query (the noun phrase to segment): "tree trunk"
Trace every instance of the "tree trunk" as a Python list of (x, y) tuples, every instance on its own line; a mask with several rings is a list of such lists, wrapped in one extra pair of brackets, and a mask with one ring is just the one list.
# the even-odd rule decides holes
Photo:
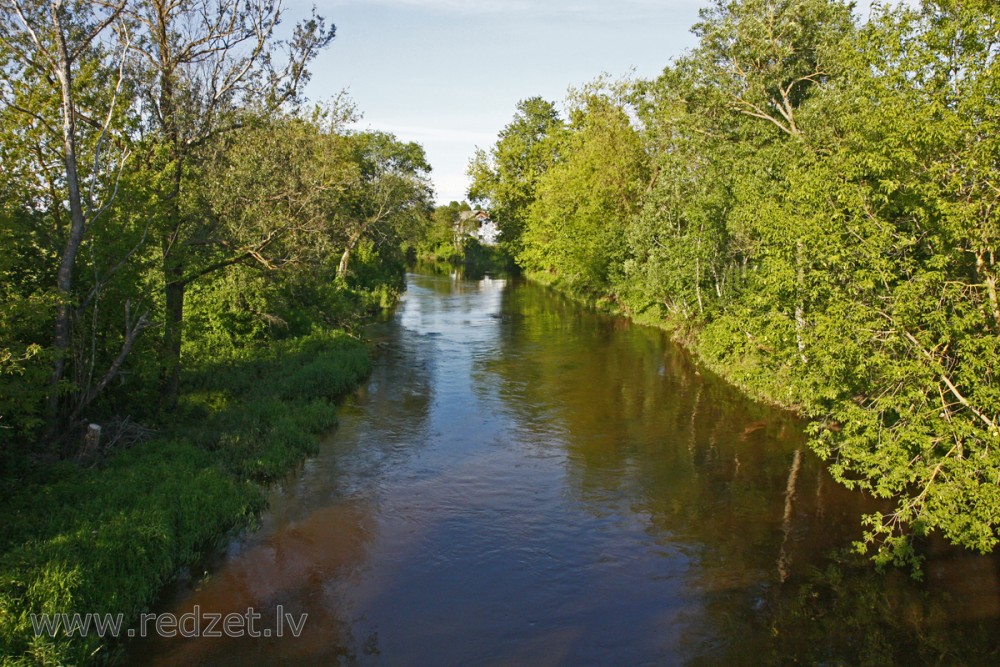
[(699, 314), (702, 315), (704, 314), (703, 302), (701, 294), (700, 281), (701, 283), (700, 260), (696, 255), (695, 262), (695, 281), (696, 295), (699, 308)]
[(342, 255), (338, 266), (337, 273), (337, 277), (345, 277), (348, 269), (350, 257), (353, 248), (349, 245), (344, 251)]
[(795, 334), (797, 347), (800, 358), (803, 364), (808, 364), (808, 358), (805, 353), (806, 346), (803, 336), (803, 332), (806, 325), (804, 301), (805, 287), (805, 263), (804, 256), (805, 252), (804, 245), (800, 239), (797, 243), (796, 248), (796, 279)]
[(180, 366), (184, 319), (183, 315), (186, 284), (181, 281), (166, 283), (165, 290), (165, 313), (163, 338), (161, 348), (161, 407), (171, 409), (176, 406), (179, 394)]
[(346, 273), (348, 269), (350, 257), (353, 250), (361, 238), (365, 230), (370, 225), (367, 221), (355, 234), (351, 236), (342, 255), (337, 272), (337, 277), (341, 277), (346, 278)]
[(58, 61), (56, 73), (60, 85), (63, 127), (63, 149), (71, 222), (60, 261), (57, 277), (57, 289), (59, 300), (56, 317), (53, 345), (55, 358), (48, 403), (49, 432), (51, 437), (58, 430), (60, 415), (60, 401), (59, 384), (64, 376), (66, 359), (69, 349), (71, 330), (71, 311), (70, 305), (75, 261), (84, 236), (85, 228), (85, 218), (82, 206), (79, 179), (77, 168), (75, 110), (72, 89), (72, 74), (69, 54), (57, 9), (53, 9), (53, 25), (59, 40)]
[(184, 279), (185, 262), (183, 254), (185, 249), (180, 239), (183, 225), (180, 201), (183, 177), (183, 165), (186, 155), (178, 127), (174, 91), (174, 66), (170, 40), (167, 33), (167, 9), (157, 3), (158, 22), (155, 32), (160, 58), (159, 82), (160, 86), (159, 102), (163, 131), (171, 156), (169, 189), (167, 195), (166, 224), (161, 237), (162, 263), (165, 281), (164, 292), (165, 309), (163, 334), (160, 347), (160, 390), (161, 408), (171, 409), (176, 406), (179, 395), (181, 352), (183, 337), (185, 284)]
[[(987, 290), (987, 295), (996, 330), (1000, 333), (1000, 298), (998, 298), (997, 279), (996, 273), (994, 269), (993, 253), (979, 252), (976, 256), (976, 269), (980, 278)], [(990, 257), (987, 262), (987, 255)]]

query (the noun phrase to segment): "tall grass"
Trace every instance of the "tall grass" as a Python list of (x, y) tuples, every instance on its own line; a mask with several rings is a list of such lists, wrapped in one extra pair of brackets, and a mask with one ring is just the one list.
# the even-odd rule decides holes
[(266, 503), (262, 485), (283, 475), (317, 449), (317, 437), (336, 424), (335, 400), (360, 383), (371, 367), (365, 345), (342, 333), (320, 332), (200, 366), (186, 376), (186, 391), (180, 406), (155, 439), (118, 454), (91, 468), (66, 461), (34, 474), (0, 502), (0, 661), (3, 665), (113, 663), (121, 656), (116, 646), (96, 637), (35, 637), (30, 614), (121, 613), (136, 621), (175, 573), (227, 539), (233, 530), (246, 526)]

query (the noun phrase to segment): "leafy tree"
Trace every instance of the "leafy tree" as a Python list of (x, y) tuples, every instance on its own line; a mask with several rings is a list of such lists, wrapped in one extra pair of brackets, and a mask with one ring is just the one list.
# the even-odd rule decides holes
[(512, 257), (520, 252), (529, 209), (534, 200), (539, 177), (556, 161), (558, 143), (550, 140), (564, 126), (554, 105), (538, 96), (519, 101), (514, 118), (501, 132), (497, 142), (489, 152), (479, 149), (470, 162), (468, 171), (472, 180), (469, 191), (470, 200), (489, 209), (500, 231), (500, 245)]
[(380, 132), (364, 132), (352, 136), (353, 156), (359, 170), (358, 180), (350, 192), (351, 196), (344, 209), (343, 223), (346, 233), (337, 273), (339, 277), (346, 278), (352, 253), (366, 236), (376, 242), (391, 241), (390, 245), (399, 245), (400, 235), (408, 227), (419, 227), (431, 210), (432, 192), (427, 176), (430, 170), (422, 147), (412, 142), (400, 142), (391, 134)]
[[(120, 350), (100, 376), (94, 378), (95, 354), (86, 361), (80, 358), (82, 346), (74, 345), (74, 330), (87, 306), (95, 308), (103, 284), (132, 254), (121, 250), (104, 276), (94, 264), (94, 283), (82, 288), (78, 280), (78, 259), (85, 242), (114, 203), (121, 171), (129, 154), (128, 138), (123, 131), (123, 113), (129, 102), (121, 99), (125, 80), (124, 70), (130, 46), (127, 36), (117, 45), (112, 30), (123, 36), (128, 34), (123, 22), (124, 2), (52, 3), (12, 0), (0, 4), (0, 66), (5, 162), (28, 188), (20, 201), (26, 216), (49, 226), (37, 239), (55, 252), (54, 290), (55, 308), (51, 355), (53, 367), (47, 401), (48, 432), (53, 437), (67, 418), (72, 423), (117, 374), (142, 330), (148, 326), (146, 313), (132, 319), (126, 306), (125, 330)], [(65, 383), (67, 363), (74, 362), (74, 384)], [(109, 80), (116, 83), (109, 90), (103, 82)], [(92, 334), (90, 348), (98, 345)]]
[[(279, 315), (281, 286), (289, 274), (304, 271), (319, 279), (345, 234), (337, 218), (345, 205), (348, 190), (356, 185), (360, 170), (353, 160), (352, 144), (343, 127), (353, 116), (350, 108), (334, 106), (307, 113), (261, 117), (213, 138), (195, 156), (201, 166), (202, 179), (193, 193), (211, 236), (206, 236), (198, 257), (204, 264), (201, 274), (191, 281), (194, 295), (188, 309), (196, 319), (194, 337), (225, 338), (227, 348), (254, 345), (289, 323)], [(199, 339), (184, 347), (200, 355), (221, 350), (218, 346)]]
[(643, 125), (643, 140), (652, 154), (653, 175), (640, 211), (628, 224), (629, 255), (620, 288), (631, 311), (688, 320), (708, 317), (733, 296), (733, 291), (740, 288), (754, 247), (729, 216), (736, 205), (735, 182), (746, 158), (735, 143), (718, 141), (721, 134), (730, 128), (726, 111), (716, 106), (707, 106), (699, 96), (697, 85), (698, 70), (683, 61), (667, 69), (657, 81), (639, 85), (637, 92)]
[(197, 149), (218, 134), (242, 125), (241, 108), (259, 106), (274, 109), (297, 99), (300, 89), (309, 78), (306, 67), (310, 60), (335, 37), (335, 26), (327, 28), (322, 18), (315, 16), (297, 25), (290, 40), (278, 40), (275, 33), (283, 15), (282, 5), (261, 0), (234, 0), (179, 2), (155, 0), (136, 6), (130, 15), (136, 28), (135, 47), (142, 56), (141, 69), (136, 75), (151, 113), (144, 119), (152, 137), (144, 161), (155, 176), (156, 236), (160, 246), (163, 269), (164, 327), (160, 353), (163, 400), (169, 405), (177, 400), (183, 330), (185, 290), (194, 280), (242, 260), (243, 247), (224, 261), (214, 252), (225, 243), (218, 243), (210, 221), (200, 216), (190, 194), (201, 173), (194, 155)]
[(796, 116), (797, 110), (809, 96), (813, 88), (838, 73), (844, 41), (854, 30), (850, 5), (840, 0), (716, 0), (711, 7), (701, 11), (701, 21), (692, 29), (701, 40), (694, 56), (704, 69), (703, 80), (713, 84), (714, 92), (733, 110), (750, 117), (767, 121), (783, 133), (794, 136), (801, 132)]
[(462, 214), (472, 212), (471, 206), (466, 202), (453, 201), (448, 204), (436, 207), (432, 214), (422, 235), (418, 252), (423, 256), (435, 260), (453, 261), (461, 258), (463, 249), (461, 237), (456, 228)]
[(859, 325), (853, 346), (839, 344), (830, 356), (837, 360), (854, 347), (855, 366), (842, 376), (855, 393), (836, 402), (830, 413), (844, 428), (820, 431), (816, 449), (832, 460), (834, 474), (844, 482), (898, 500), (894, 511), (869, 517), (866, 541), (880, 544), (880, 561), (916, 562), (911, 538), (936, 529), (958, 544), (986, 552), (997, 543), (997, 448), (1000, 395), (995, 374), (1000, 352), (996, 314), (993, 302), (997, 229), (995, 217), (996, 188), (995, 157), (998, 23), (997, 7), (989, 3), (928, 3), (921, 12), (886, 13), (865, 30), (862, 53), (867, 67), (856, 69), (839, 99), (864, 93), (880, 101), (877, 106), (861, 105), (852, 119), (841, 159), (852, 176), (848, 224), (875, 228), (860, 248), (866, 261), (851, 268), (854, 275), (869, 276), (866, 291), (856, 290), (848, 306)]
[(812, 445), (844, 484), (896, 502), (895, 510), (868, 518), (863, 548), (876, 544), (878, 562), (917, 563), (914, 538), (933, 530), (970, 549), (991, 550), (998, 540), (1000, 391), (994, 369), (1000, 365), (1000, 300), (997, 296), (997, 183), (1000, 17), (996, 3), (973, 0), (927, 0), (919, 10), (881, 7), (865, 25), (855, 26), (850, 5), (838, 0), (717, 0), (695, 28), (700, 45), (651, 82), (641, 82), (621, 101), (594, 105), (594, 98), (578, 97), (568, 126), (549, 131), (539, 143), (550, 160), (505, 148), (511, 139), (503, 136), (491, 154), (480, 152), (472, 163), (480, 190), (521, 194), (523, 231), (519, 263), (585, 298), (608, 297), (630, 313), (660, 319), (687, 336), (705, 361), (754, 394), (798, 408), (814, 420)]
[(559, 141), (559, 160), (538, 179), (536, 199), (530, 207), (519, 260), (526, 269), (554, 275), (569, 288), (601, 293), (609, 290), (612, 271), (625, 260), (624, 223), (636, 210), (648, 177), (646, 156), (638, 132), (634, 129), (621, 99), (622, 92), (599, 81), (592, 87), (582, 90), (571, 100), (570, 125)]

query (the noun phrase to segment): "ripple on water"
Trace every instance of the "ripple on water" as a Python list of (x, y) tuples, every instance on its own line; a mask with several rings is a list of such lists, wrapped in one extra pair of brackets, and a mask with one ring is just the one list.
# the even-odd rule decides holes
[[(408, 291), (393, 321), (377, 330), (382, 345), (369, 383), (342, 407), (340, 427), (297, 475), (275, 489), (260, 531), (234, 544), (208, 580), (167, 605), (178, 614), (196, 605), (212, 610), (285, 609), (310, 616), (299, 640), (176, 640), (138, 643), (133, 662), (150, 664), (609, 665), (819, 662), (851, 664), (876, 657), (886, 663), (928, 644), (988, 651), (1000, 608), (997, 561), (940, 551), (927, 568), (935, 586), (927, 591), (900, 577), (876, 577), (866, 565), (830, 552), (857, 537), (857, 517), (871, 505), (833, 484), (817, 461), (806, 455), (800, 426), (786, 415), (758, 406), (700, 372), (659, 333), (590, 314), (539, 288), (500, 281), (410, 275)], [(778, 561), (791, 573), (782, 584)], [(788, 512), (788, 487), (796, 490)], [(966, 603), (948, 602), (951, 592)]]

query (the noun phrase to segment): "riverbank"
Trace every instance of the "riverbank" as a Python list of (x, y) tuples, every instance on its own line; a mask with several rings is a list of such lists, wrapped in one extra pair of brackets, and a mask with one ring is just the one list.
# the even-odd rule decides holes
[(480, 276), (487, 274), (511, 274), (518, 273), (519, 269), (510, 257), (494, 246), (484, 246), (471, 239), (462, 252), (454, 251), (453, 246), (441, 246), (436, 249), (414, 252), (415, 266), (434, 273), (461, 271), (463, 275)]
[(255, 529), (212, 565), (212, 577), (181, 586), (157, 612), (177, 618), (193, 613), (241, 613), (250, 607), (262, 615), (257, 628), (273, 628), (278, 607), (296, 617), (309, 613), (301, 637), (278, 641), (153, 638), (129, 646), (128, 663), (150, 667), (179, 667), (192, 664), (546, 664), (746, 664), (748, 654), (758, 664), (996, 664), (997, 559), (970, 556), (930, 543), (923, 584), (902, 571), (877, 572), (848, 546), (859, 534), (858, 517), (876, 507), (869, 497), (834, 484), (821, 460), (807, 454), (800, 421), (750, 399), (700, 366), (658, 330), (604, 316), (538, 284), (495, 277), (467, 280), (454, 273), (411, 273), (406, 299), (391, 320), (378, 329), (379, 353), (366, 388), (347, 399), (339, 427), (302, 472), (284, 482)]
[(792, 373), (793, 368), (764, 368), (757, 359), (749, 355), (739, 356), (730, 353), (728, 360), (712, 349), (712, 342), (704, 337), (706, 327), (697, 325), (692, 319), (664, 317), (659, 311), (634, 312), (610, 295), (597, 296), (582, 294), (570, 289), (564, 289), (557, 276), (549, 273), (528, 271), (523, 273), (525, 279), (553, 290), (588, 308), (610, 315), (623, 318), (640, 325), (659, 329), (667, 333), (673, 341), (689, 352), (700, 365), (757, 402), (794, 413), (799, 417), (807, 420), (812, 417), (808, 408), (808, 398)]
[(0, 661), (3, 665), (108, 663), (117, 660), (119, 648), (93, 631), (83, 637), (62, 631), (53, 636), (35, 636), (32, 614), (121, 614), (127, 629), (154, 602), (165, 584), (204, 554), (250, 524), (265, 505), (264, 486), (286, 474), (316, 449), (318, 436), (331, 430), (337, 422), (335, 401), (358, 385), (371, 370), (367, 345), (340, 331), (321, 331), (201, 365), (185, 375), (186, 391), (171, 420), (149, 440), (87, 461), (58, 463), (23, 480), (0, 504), (0, 634)]

